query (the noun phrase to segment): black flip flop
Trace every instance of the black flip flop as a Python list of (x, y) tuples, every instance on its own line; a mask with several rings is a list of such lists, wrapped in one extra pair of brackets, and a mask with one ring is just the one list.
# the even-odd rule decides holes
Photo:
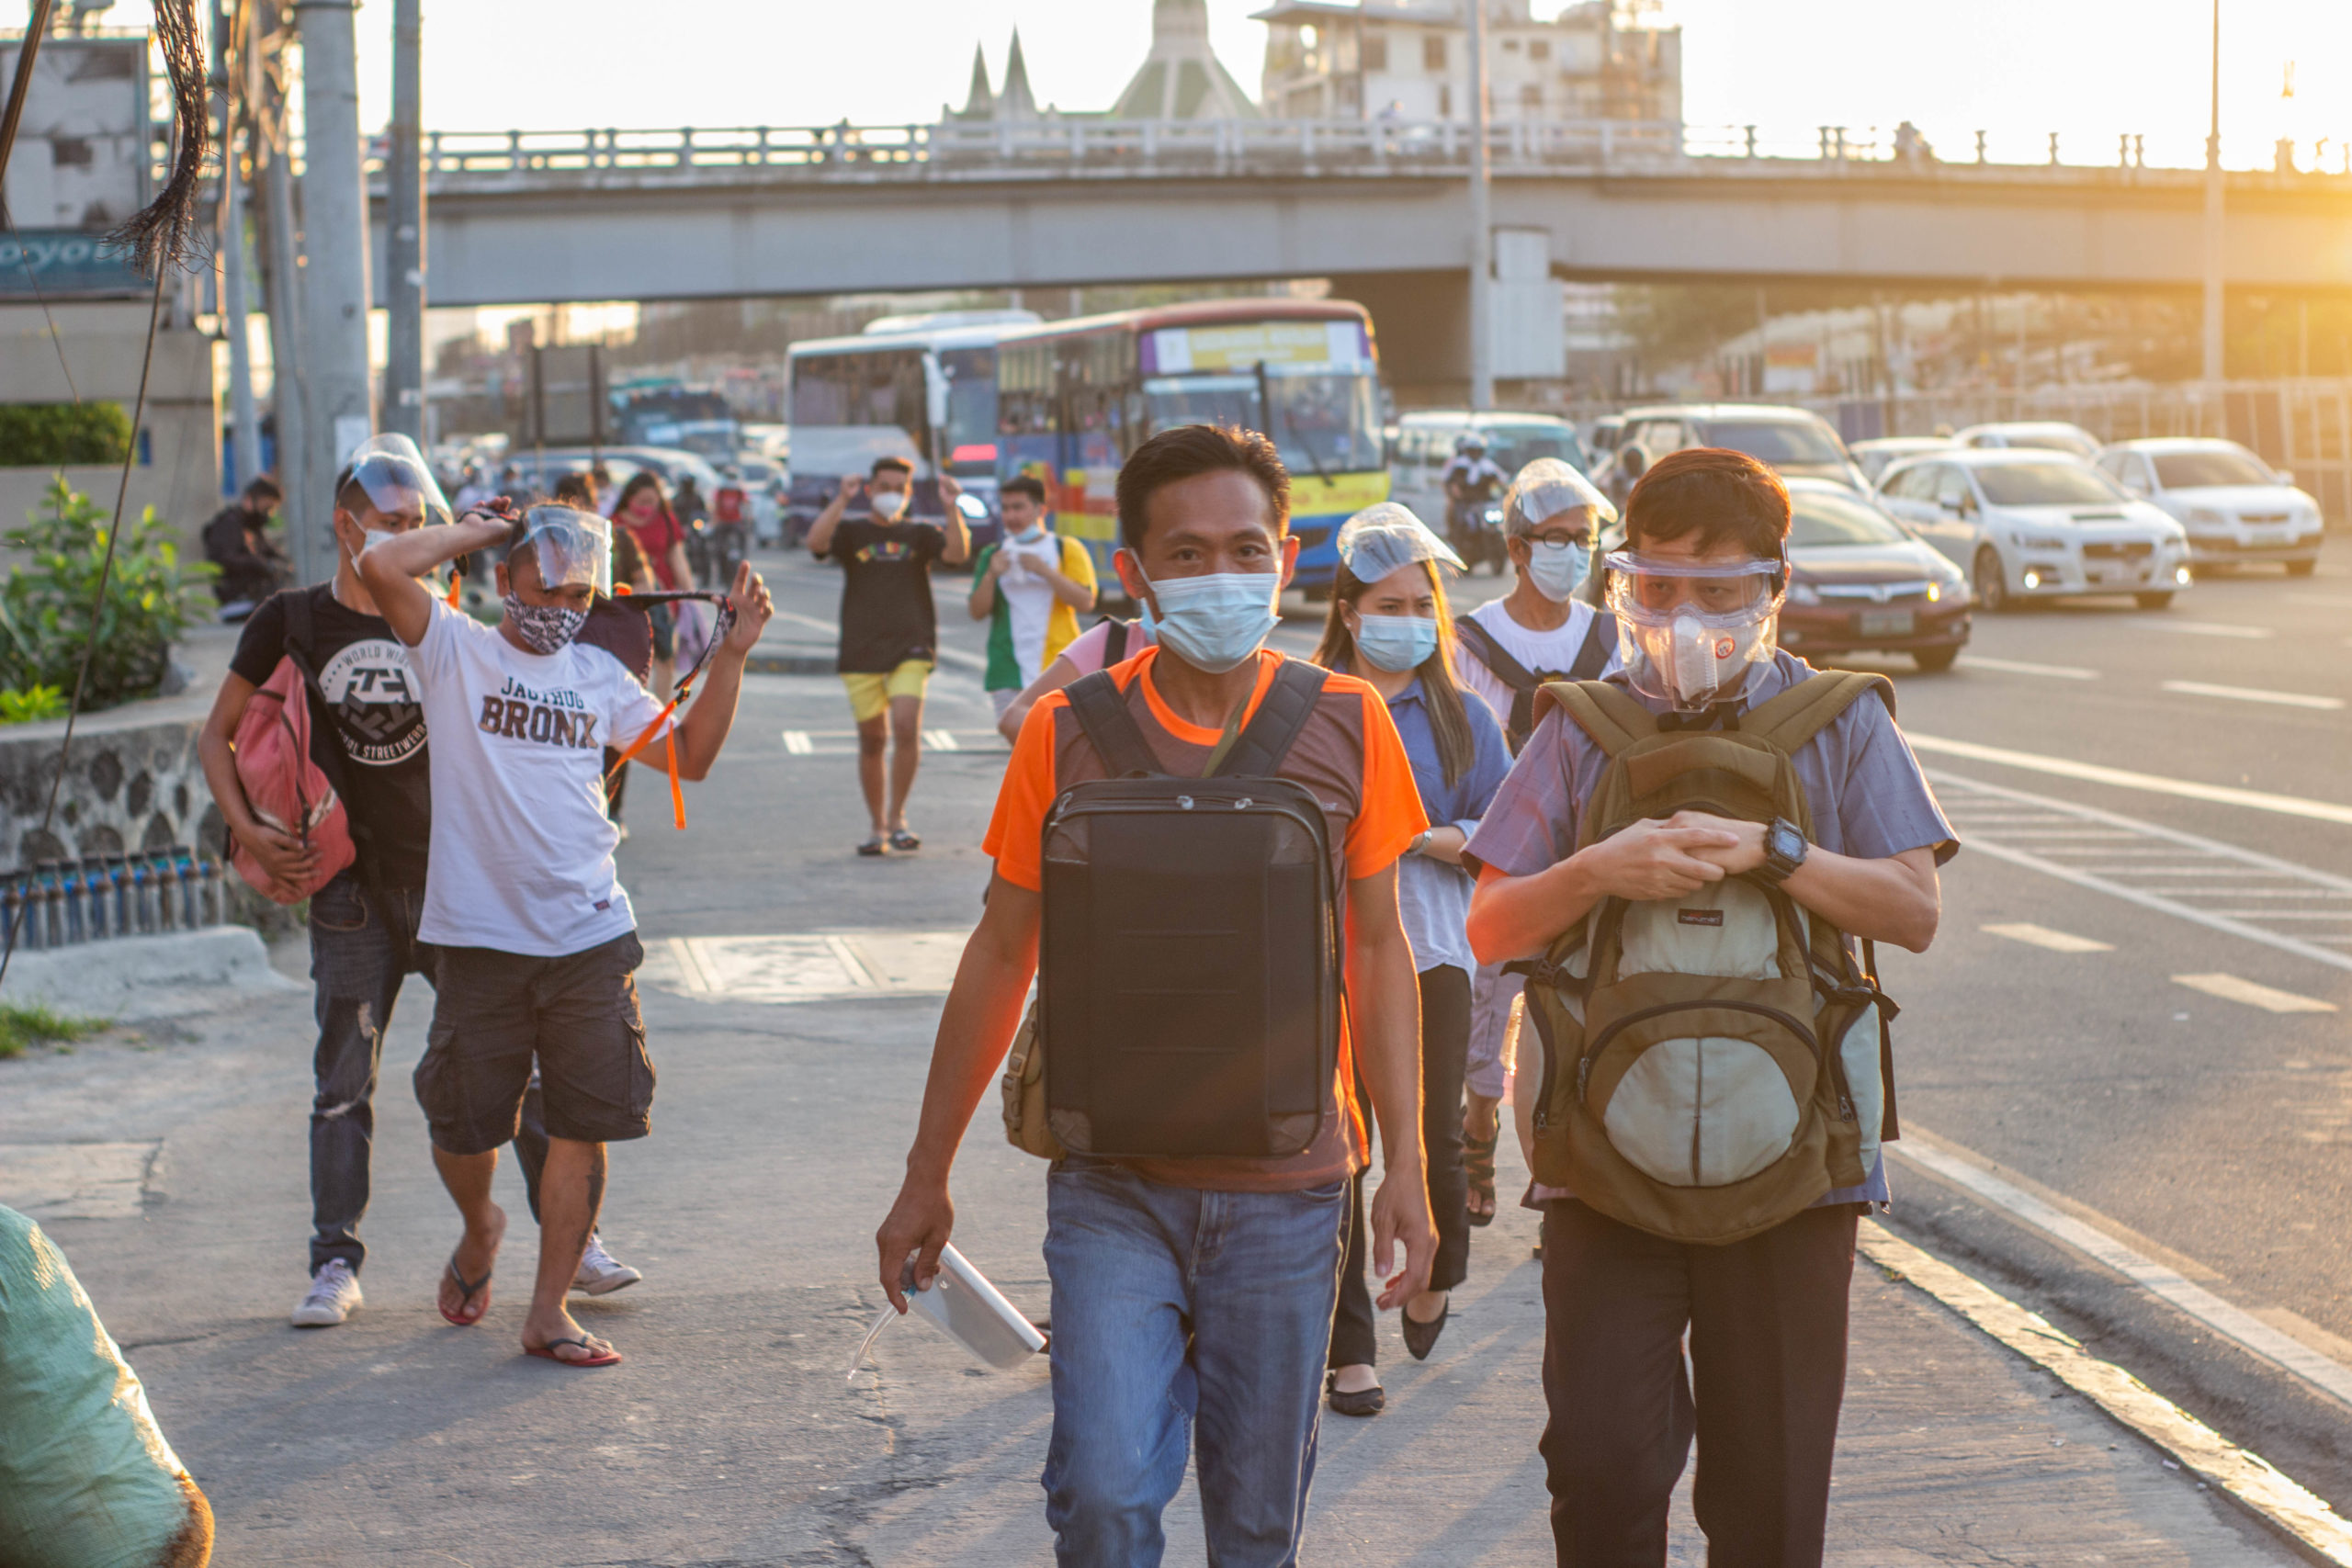
[(1482, 1198), (1488, 1207), (1484, 1211), (1469, 1207), (1466, 1216), (1471, 1226), (1483, 1227), (1492, 1224), (1497, 1201), (1495, 1156), (1500, 1134), (1499, 1123), (1495, 1134), (1483, 1139), (1473, 1138), (1465, 1134), (1464, 1140), (1464, 1164), (1470, 1193)]
[(889, 837), (890, 848), (901, 852), (912, 852), (922, 848), (922, 839), (908, 829), (901, 828), (892, 831)]
[(856, 848), (856, 853), (863, 857), (882, 857), (887, 852), (886, 840), (880, 835), (876, 835), (862, 842)]
[[(447, 1274), (461, 1287), (461, 1309), (492, 1283), (494, 1269), (487, 1270), (479, 1281), (469, 1282), (457, 1267), (454, 1250), (447, 1266)], [(481, 1320), (480, 1314), (470, 1318), (458, 1317), (445, 1308), (441, 1308), (442, 1315), (453, 1325), (460, 1327), (478, 1325)]]

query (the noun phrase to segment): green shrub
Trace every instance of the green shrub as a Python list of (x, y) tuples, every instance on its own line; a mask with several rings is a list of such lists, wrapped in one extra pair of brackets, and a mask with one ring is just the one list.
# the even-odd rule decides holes
[(110, 464), (122, 462), (133, 434), (129, 417), (119, 402), (85, 403), (0, 403), (0, 467)]
[[(0, 535), (23, 558), (0, 590), (0, 688), (26, 692), (40, 684), (71, 694), (93, 632), (92, 609), (106, 547), (109, 513), (89, 498), (73, 491), (60, 475), (27, 524)], [(204, 589), (217, 570), (207, 562), (182, 563), (175, 541), (150, 507), (126, 530), (95, 626), (96, 646), (82, 711), (96, 710), (153, 694), (165, 672), (170, 645), (185, 629), (208, 616)]]
[(43, 1005), (0, 1004), (0, 1060), (19, 1055), (28, 1044), (75, 1042), (99, 1032), (109, 1026), (107, 1020), (84, 1019), (59, 1013)]
[(46, 719), (62, 716), (67, 705), (65, 694), (58, 686), (37, 684), (23, 690), (0, 690), (0, 727)]

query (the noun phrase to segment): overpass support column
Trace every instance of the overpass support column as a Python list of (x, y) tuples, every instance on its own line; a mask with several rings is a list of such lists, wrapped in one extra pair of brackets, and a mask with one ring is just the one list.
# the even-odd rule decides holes
[[(358, 121), (354, 0), (296, 0), (302, 49), (306, 161), (301, 177), (305, 261), (303, 285), (310, 483), (324, 487), (350, 450), (373, 432), (368, 346), (368, 227)], [(332, 569), (331, 497), (310, 496), (288, 539), (301, 581), (318, 581)]]
[(1385, 378), (1400, 408), (1466, 404), (1471, 391), (1471, 277), (1467, 271), (1424, 271), (1340, 275), (1331, 276), (1332, 297), (1363, 304), (1372, 315)]

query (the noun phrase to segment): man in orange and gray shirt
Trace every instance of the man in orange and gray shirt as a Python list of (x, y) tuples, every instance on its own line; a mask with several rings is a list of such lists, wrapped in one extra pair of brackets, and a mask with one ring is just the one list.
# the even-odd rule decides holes
[[(1379, 1303), (1391, 1308), (1425, 1287), (1435, 1246), (1419, 1139), (1418, 998), (1412, 953), (1396, 912), (1396, 862), (1426, 826), (1409, 764), (1384, 702), (1359, 680), (1333, 675), (1278, 771), (1321, 801), (1346, 898), (1346, 986), (1354, 1038), (1343, 1036), (1317, 1142), (1290, 1159), (1062, 1157), (1049, 1174), (1045, 1256), (1052, 1286), (1054, 1425), (1044, 1480), (1060, 1561), (1148, 1565), (1161, 1559), (1161, 1511), (1183, 1481), (1189, 1436), (1197, 1435), (1202, 1504), (1211, 1560), (1235, 1568), (1295, 1562), (1313, 1467), (1317, 1423), (1352, 1176), (1368, 1162), (1369, 1140), (1341, 1086), (1360, 1069), (1379, 1123), (1387, 1174), (1371, 1208), (1375, 1265), (1385, 1275), (1396, 1243), (1406, 1257)], [(1298, 547), (1287, 534), (1288, 479), (1270, 441), (1253, 433), (1191, 425), (1155, 435), (1127, 458), (1118, 483), (1122, 583), (1152, 609), (1159, 643), (1110, 671), (1148, 745), (1166, 773), (1199, 774), (1237, 708), (1245, 727), (1283, 660), (1261, 647)], [(982, 920), (966, 951), (942, 1020), (905, 1184), (876, 1237), (882, 1285), (902, 1311), (901, 1274), (911, 1256), (918, 1284), (933, 1277), (954, 1221), (946, 1178), (960, 1137), (1013, 1037), (1037, 958), (1042, 910), (1041, 824), (1058, 790), (1106, 773), (1060, 692), (1041, 699), (1022, 728), (984, 847), (997, 863)]]

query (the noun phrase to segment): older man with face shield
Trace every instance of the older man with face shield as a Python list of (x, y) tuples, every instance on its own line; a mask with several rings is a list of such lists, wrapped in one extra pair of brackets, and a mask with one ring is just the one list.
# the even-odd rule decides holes
[[(439, 1286), (439, 1311), (458, 1327), (481, 1322), (506, 1216), (490, 1198), (498, 1146), (513, 1139), (535, 1065), (540, 1077), (548, 1146), (539, 1187), (540, 1247), (535, 1287), (519, 1335), (526, 1352), (571, 1367), (608, 1366), (620, 1359), (608, 1344), (584, 1334), (563, 1305), (594, 1232), (603, 1194), (605, 1144), (648, 1134), (653, 1082), (631, 975), (643, 954), (612, 857), (619, 834), (603, 811), (603, 753), (608, 739), (661, 766), (668, 733), (681, 777), (706, 777), (730, 729), (745, 659), (773, 612), (766, 591), (746, 563), (731, 585), (732, 626), (713, 656), (702, 693), (678, 721), (615, 659), (577, 640), (598, 587), (610, 583), (610, 524), (594, 513), (545, 504), (518, 516), (473, 512), (457, 525), (419, 529), (372, 544), (359, 558), (359, 575), (409, 654), (418, 699), (433, 733), (431, 857), (417, 938), (438, 950), (435, 1014), (414, 1080), (440, 1173), (465, 1222)], [(417, 576), (472, 550), (504, 554), (494, 576), (507, 614), (496, 628), (481, 626), (424, 591)]]
[[(1695, 1432), (1702, 1454), (1697, 1514), (1717, 1560), (1798, 1564), (1820, 1562), (1845, 1360), (1848, 1298), (1859, 1211), (1890, 1198), (1883, 1159), (1871, 1158), (1860, 1186), (1835, 1187), (1786, 1220), (1732, 1243), (1677, 1240), (1609, 1218), (1565, 1186), (1532, 1189), (1544, 1217), (1545, 1390), (1552, 1420), (1543, 1440), (1561, 1564), (1664, 1563), (1669, 1499)], [(1788, 752), (1812, 829), (1686, 809), (1587, 840), (1581, 826), (1610, 761), (1601, 745), (1556, 710), (1543, 717), (1466, 849), (1481, 870), (1467, 928), (1475, 951), (1488, 963), (1539, 953), (1605, 901), (1680, 900), (1732, 877), (1779, 887), (1791, 902), (1855, 938), (1925, 951), (1939, 920), (1938, 867), (1958, 846), (1886, 705), (1865, 694)], [(1813, 673), (1802, 660), (1775, 649), (1775, 621), (1787, 578), (1788, 492), (1770, 468), (1739, 452), (1702, 448), (1674, 453), (1649, 469), (1628, 499), (1626, 547), (1605, 563), (1624, 669), (1610, 677), (1667, 728), (1720, 728)], [(1685, 1376), (1684, 1333), (1696, 1383)]]

